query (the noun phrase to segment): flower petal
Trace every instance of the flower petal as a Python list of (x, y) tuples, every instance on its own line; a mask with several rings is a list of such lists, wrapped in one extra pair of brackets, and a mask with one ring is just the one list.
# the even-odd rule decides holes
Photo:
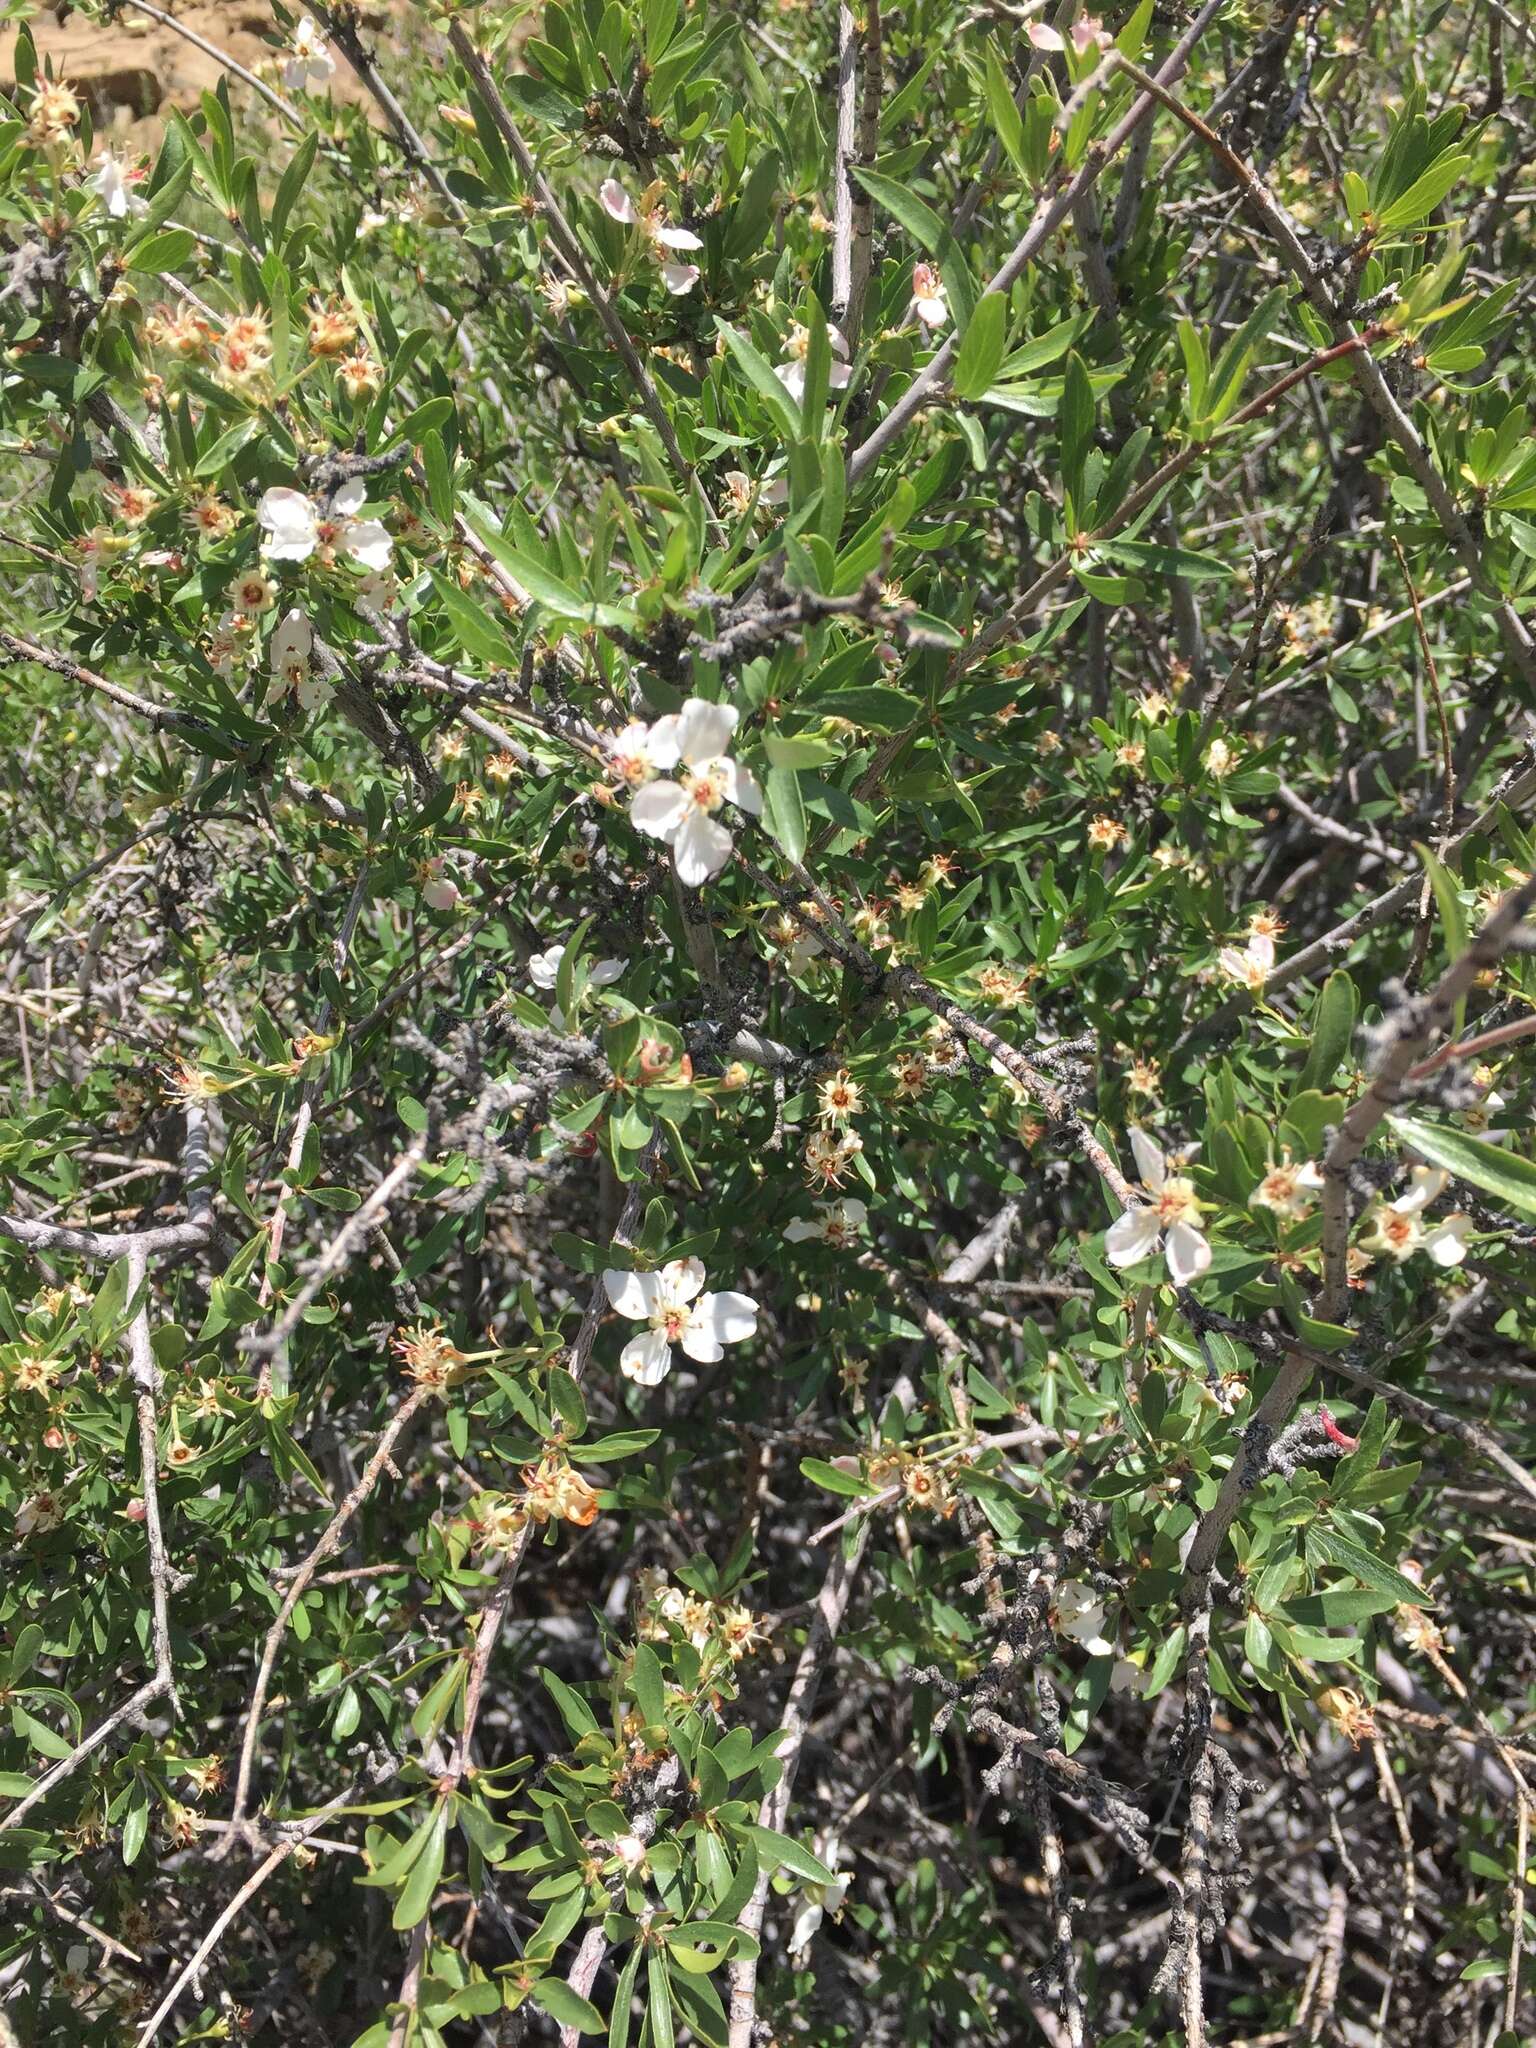
[(620, 1367), (625, 1376), (643, 1386), (656, 1386), (667, 1376), (672, 1364), (671, 1348), (664, 1334), (656, 1330), (646, 1330), (625, 1345), (620, 1355)]
[(617, 180), (610, 178), (603, 181), (599, 191), (600, 203), (611, 218), (626, 226), (634, 225), (637, 217), (632, 199)]
[(694, 1309), (694, 1322), (709, 1327), (721, 1343), (735, 1343), (747, 1340), (756, 1333), (759, 1308), (756, 1300), (738, 1292), (722, 1291), (703, 1295)]
[(1471, 1217), (1464, 1214), (1455, 1214), (1445, 1218), (1424, 1236), (1421, 1247), (1438, 1266), (1449, 1269), (1463, 1262), (1467, 1251), (1467, 1238), (1473, 1226)]
[(760, 816), (763, 808), (763, 793), (752, 772), (738, 762), (728, 759), (725, 764), (724, 783), (727, 798), (750, 816)]
[(1149, 1207), (1126, 1210), (1105, 1234), (1105, 1252), (1109, 1262), (1119, 1267), (1135, 1265), (1155, 1252), (1161, 1239), (1161, 1224), (1157, 1212)]
[(639, 732), (640, 738), (636, 749), (657, 769), (673, 768), (681, 757), (678, 730), (680, 721), (676, 714), (668, 714), (647, 728), (643, 726), (626, 728), (626, 734)]
[(603, 1284), (610, 1303), (616, 1312), (635, 1320), (647, 1318), (655, 1308), (659, 1291), (655, 1275), (615, 1269), (604, 1269)]
[(684, 886), (697, 888), (721, 871), (730, 857), (733, 844), (730, 832), (705, 813), (694, 809), (685, 819), (672, 841), (678, 878)]
[(557, 943), (551, 946), (543, 953), (532, 956), (528, 964), (529, 980), (538, 988), (546, 991), (555, 988), (560, 964), (566, 946)]
[(1163, 1187), (1166, 1176), (1166, 1159), (1162, 1151), (1143, 1129), (1132, 1126), (1129, 1132), (1129, 1140), (1141, 1181), (1155, 1193)]
[(718, 758), (727, 754), (738, 722), (738, 714), (734, 707), (691, 696), (679, 716), (677, 738), (682, 758), (691, 765)]
[(691, 251), (701, 249), (704, 245), (702, 239), (696, 234), (686, 229), (673, 227), (664, 227), (657, 231), (656, 240), (662, 245), (673, 250)]
[(1212, 1250), (1204, 1234), (1188, 1222), (1182, 1220), (1173, 1224), (1167, 1233), (1166, 1256), (1170, 1275), (1176, 1285), (1185, 1286), (1209, 1269), (1212, 1259)]
[(344, 529), (341, 539), (342, 549), (369, 570), (378, 571), (388, 568), (392, 557), (392, 539), (386, 528), (377, 520), (353, 521)]
[(705, 1268), (697, 1257), (667, 1262), (661, 1269), (661, 1280), (665, 1298), (669, 1303), (684, 1304), (698, 1296), (706, 1278)]
[(697, 266), (666, 262), (661, 265), (661, 272), (665, 288), (671, 296), (683, 296), (691, 292), (698, 280), (700, 273)]
[(330, 500), (332, 516), (343, 519), (353, 519), (360, 510), (367, 497), (367, 485), (364, 477), (356, 476), (343, 483), (335, 492)]
[(645, 785), (635, 793), (630, 806), (630, 821), (640, 832), (665, 841), (672, 841), (692, 808), (686, 791), (675, 781), (660, 779)]
[(796, 1243), (822, 1239), (825, 1233), (825, 1220), (794, 1219), (785, 1228), (783, 1235), (787, 1241)]
[[(697, 1310), (684, 1329), (679, 1340), (684, 1353), (696, 1362), (708, 1364), (717, 1362), (723, 1357), (723, 1349), (717, 1333), (709, 1323), (700, 1321)], [(705, 1297), (706, 1302), (713, 1297)]]

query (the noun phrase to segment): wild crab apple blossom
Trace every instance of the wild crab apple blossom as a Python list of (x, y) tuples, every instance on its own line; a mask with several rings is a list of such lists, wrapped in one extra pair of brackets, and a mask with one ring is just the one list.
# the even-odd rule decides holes
[(735, 707), (690, 697), (678, 714), (667, 715), (648, 726), (631, 724), (610, 745), (621, 775), (636, 786), (629, 813), (636, 829), (671, 846), (678, 878), (685, 886), (698, 887), (719, 873), (731, 856), (734, 838), (716, 816), (727, 802), (754, 817), (761, 814), (764, 797), (753, 775), (727, 753), (740, 716)]
[(367, 570), (378, 572), (390, 567), (393, 543), (387, 529), (377, 520), (356, 518), (367, 497), (366, 481), (358, 476), (343, 484), (332, 496), (325, 511), (306, 494), (289, 487), (272, 487), (262, 495), (256, 514), (265, 534), (261, 551), (272, 560), (303, 562), (320, 549), (323, 559), (333, 559), (338, 552), (360, 563)]
[(1422, 1212), (1442, 1194), (1451, 1178), (1443, 1169), (1416, 1166), (1411, 1171), (1409, 1188), (1394, 1200), (1380, 1204), (1372, 1213), (1358, 1243), (1363, 1250), (1391, 1258), (1398, 1265), (1421, 1251), (1442, 1268), (1454, 1267), (1465, 1261), (1468, 1238), (1474, 1226), (1470, 1215), (1456, 1212), (1426, 1228)]
[(1201, 1208), (1192, 1183), (1175, 1169), (1196, 1149), (1189, 1148), (1172, 1160), (1140, 1127), (1132, 1126), (1128, 1135), (1143, 1186), (1151, 1197), (1147, 1205), (1126, 1209), (1105, 1235), (1105, 1254), (1113, 1265), (1135, 1266), (1164, 1248), (1169, 1274), (1175, 1285), (1186, 1286), (1210, 1268), (1212, 1253), (1201, 1222)]
[(757, 1329), (758, 1303), (750, 1297), (735, 1291), (701, 1293), (706, 1276), (703, 1264), (695, 1257), (670, 1261), (657, 1271), (605, 1270), (601, 1278), (611, 1307), (621, 1315), (649, 1326), (626, 1343), (620, 1355), (621, 1371), (642, 1386), (657, 1386), (672, 1369), (674, 1345), (699, 1364), (719, 1362), (725, 1345), (746, 1341)]
[(819, 1241), (834, 1249), (844, 1249), (856, 1240), (865, 1227), (868, 1215), (867, 1204), (856, 1198), (847, 1198), (833, 1203), (818, 1204), (816, 1218), (796, 1218), (785, 1227), (784, 1236), (790, 1242)]

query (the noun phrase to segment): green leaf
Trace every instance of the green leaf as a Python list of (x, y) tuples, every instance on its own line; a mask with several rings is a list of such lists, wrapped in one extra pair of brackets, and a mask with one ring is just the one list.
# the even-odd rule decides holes
[(466, 496), (464, 500), (465, 520), (500, 563), (531, 598), (563, 617), (629, 630), (637, 623), (631, 610), (589, 600), (548, 567), (508, 541), (486, 510)]
[(572, 2028), (580, 2034), (599, 2034), (604, 2031), (606, 2023), (597, 2007), (570, 1987), (564, 1980), (552, 1976), (541, 1980), (531, 1990), (531, 1999), (560, 2026)]
[(798, 441), (801, 433), (801, 419), (799, 409), (767, 360), (747, 337), (724, 321), (716, 319), (716, 327), (740, 370), (767, 406), (788, 442)]
[(1427, 217), (1465, 173), (1473, 161), (1470, 154), (1453, 149), (1444, 153), (1416, 179), (1400, 197), (1382, 210), (1377, 217), (1379, 229), (1389, 231), (1413, 225)]
[(827, 695), (811, 699), (806, 707), (826, 716), (841, 718), (865, 730), (881, 733), (892, 733), (904, 730), (920, 717), (923, 707), (916, 697), (893, 687), (872, 684), (834, 691)]
[(653, 1948), (647, 1950), (648, 2010), (653, 2048), (676, 2048), (672, 2003), (665, 1954), (661, 1949)]
[(968, 400), (980, 397), (990, 388), (1005, 354), (1008, 307), (1005, 293), (993, 293), (981, 298), (963, 337), (951, 375), (951, 388), (957, 397)]
[(1524, 1215), (1536, 1216), (1536, 1164), (1506, 1147), (1456, 1129), (1404, 1115), (1390, 1114), (1386, 1120), (1396, 1135), (1431, 1165), (1443, 1168)]
[(1331, 1080), (1353, 1042), (1358, 1006), (1358, 997), (1351, 976), (1341, 968), (1329, 976), (1319, 994), (1312, 1018), (1312, 1038), (1306, 1061), (1295, 1092), (1297, 1097), (1307, 1092), (1324, 1088)]
[(803, 858), (808, 839), (808, 823), (797, 774), (793, 769), (776, 767), (769, 769), (764, 782), (764, 803), (763, 824), (790, 860), (797, 862)]
[(880, 207), (890, 214), (939, 266), (955, 314), (957, 332), (964, 333), (977, 303), (975, 285), (965, 258), (947, 223), (902, 182), (854, 163), (853, 172)]
[(655, 1727), (665, 1722), (666, 1692), (660, 1661), (654, 1649), (647, 1643), (641, 1643), (635, 1651), (631, 1681), (634, 1698), (646, 1725)]
[(178, 270), (197, 249), (196, 237), (188, 230), (177, 228), (151, 234), (126, 254), (125, 263), (130, 269), (154, 272)]
[(1316, 1525), (1308, 1531), (1307, 1547), (1314, 1555), (1351, 1573), (1364, 1584), (1379, 1592), (1390, 1593), (1397, 1604), (1421, 1607), (1429, 1603), (1429, 1596), (1393, 1566), (1378, 1558), (1353, 1539), (1328, 1526)]
[(442, 1872), (449, 1816), (449, 1802), (445, 1799), (439, 1802), (424, 1844), (411, 1869), (394, 1908), (391, 1924), (398, 1930), (407, 1930), (423, 1919), (429, 1910)]
[(836, 1495), (855, 1498), (869, 1495), (874, 1489), (858, 1474), (849, 1474), (829, 1462), (807, 1456), (800, 1461), (800, 1473), (818, 1486)]
[(762, 1866), (769, 1869), (783, 1867), (812, 1883), (831, 1884), (834, 1880), (834, 1873), (808, 1849), (795, 1839), (754, 1824), (742, 1824), (737, 1831), (751, 1843), (757, 1851)]

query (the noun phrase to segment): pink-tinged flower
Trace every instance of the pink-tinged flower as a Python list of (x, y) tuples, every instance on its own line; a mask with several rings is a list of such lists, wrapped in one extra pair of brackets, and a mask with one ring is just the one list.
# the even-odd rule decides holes
[[(810, 342), (809, 330), (799, 323), (794, 323), (786, 344), (788, 353), (785, 361), (776, 366), (775, 375), (798, 404), (803, 401), (806, 384), (806, 363)], [(845, 389), (851, 380), (851, 370), (847, 362), (848, 344), (840, 329), (830, 324), (827, 329), (828, 340), (834, 360), (830, 364), (828, 379), (829, 392)]]
[(459, 902), (461, 893), (456, 882), (448, 871), (444, 856), (434, 856), (425, 861), (422, 868), (422, 898), (429, 908), (441, 912), (451, 911)]
[(671, 1261), (655, 1273), (605, 1269), (602, 1283), (616, 1313), (649, 1326), (626, 1344), (619, 1358), (622, 1372), (640, 1385), (653, 1386), (665, 1378), (673, 1365), (672, 1347), (678, 1344), (689, 1358), (702, 1363), (718, 1362), (725, 1344), (745, 1341), (757, 1331), (758, 1303), (753, 1299), (737, 1292), (702, 1293), (706, 1269), (697, 1258)]
[(715, 816), (728, 802), (755, 816), (761, 814), (764, 797), (753, 775), (727, 755), (739, 715), (734, 708), (691, 697), (680, 713), (657, 721), (638, 738), (633, 727), (621, 736), (659, 776), (638, 786), (629, 809), (635, 828), (672, 846), (678, 878), (687, 887), (698, 887), (722, 870), (732, 851), (732, 833)]
[(659, 266), (666, 291), (677, 297), (691, 292), (701, 273), (696, 265), (673, 260), (678, 253), (690, 253), (703, 247), (702, 239), (689, 229), (668, 225), (660, 200), (660, 186), (653, 186), (638, 207), (624, 187), (614, 178), (605, 179), (599, 190), (599, 200), (608, 216), (623, 226), (640, 228)]
[(1042, 22), (1030, 22), (1025, 30), (1026, 38), (1036, 50), (1047, 52), (1059, 52), (1065, 49), (1064, 39), (1057, 30)]
[(1100, 18), (1084, 15), (1078, 17), (1071, 26), (1070, 35), (1074, 49), (1080, 57), (1090, 50), (1106, 51), (1113, 46), (1113, 37), (1104, 29)]
[(939, 272), (934, 266), (920, 262), (913, 267), (913, 306), (919, 320), (926, 327), (935, 329), (946, 324), (950, 316), (945, 290)]
[(602, 183), (599, 193), (600, 202), (611, 218), (625, 226), (637, 225), (638, 217), (632, 198), (616, 179), (609, 178)]
[(1181, 1175), (1169, 1172), (1170, 1160), (1142, 1129), (1131, 1127), (1129, 1137), (1143, 1185), (1150, 1197), (1148, 1205), (1126, 1209), (1105, 1235), (1105, 1253), (1111, 1263), (1119, 1267), (1134, 1266), (1164, 1248), (1169, 1274), (1175, 1285), (1186, 1286), (1210, 1268), (1212, 1253), (1200, 1220), (1200, 1206), (1191, 1182)]

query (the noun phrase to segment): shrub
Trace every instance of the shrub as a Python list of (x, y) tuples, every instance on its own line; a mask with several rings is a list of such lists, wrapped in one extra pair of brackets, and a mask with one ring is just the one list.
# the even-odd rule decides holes
[(553, 0), (543, 10), (275, 11), (263, 71), (234, 66), (141, 162), (19, 29), (1, 147), (8, 853), (0, 1242), (0, 1699), (6, 2033), (28, 2042), (649, 2043), (1480, 2041), (1529, 2038), (1533, 1233), (1530, 745), (1536, 444), (1526, 422), (1534, 41), (1518, 9), (1203, 6), (814, 8)]

